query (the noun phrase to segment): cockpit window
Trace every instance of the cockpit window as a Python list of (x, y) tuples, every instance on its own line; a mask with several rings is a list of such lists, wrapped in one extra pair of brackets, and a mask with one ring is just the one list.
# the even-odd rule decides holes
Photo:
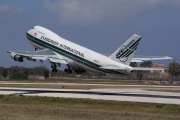
[(31, 28), (34, 29), (34, 28), (35, 27)]

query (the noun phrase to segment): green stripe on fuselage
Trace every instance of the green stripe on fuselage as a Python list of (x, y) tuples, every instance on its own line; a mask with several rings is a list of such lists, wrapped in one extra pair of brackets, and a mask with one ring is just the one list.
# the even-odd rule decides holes
[(32, 36), (27, 33), (27, 37), (30, 41), (35, 43), (39, 45), (45, 47), (43, 48), (47, 48), (59, 54), (64, 56), (77, 62), (81, 64), (89, 67), (96, 70), (103, 72), (109, 73), (124, 74), (122, 73), (117, 71), (111, 70), (107, 70), (99, 68), (101, 67), (101, 66), (85, 59), (71, 53), (60, 48), (56, 46), (54, 46), (50, 44), (36, 38)]

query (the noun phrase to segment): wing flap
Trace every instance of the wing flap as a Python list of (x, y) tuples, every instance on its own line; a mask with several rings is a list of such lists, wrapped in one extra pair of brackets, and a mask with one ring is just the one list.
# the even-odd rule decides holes
[(69, 64), (63, 59), (52, 58), (47, 58), (52, 62), (65, 64)]
[(47, 59), (41, 56), (35, 56), (30, 58), (33, 58), (31, 59), (41, 60), (45, 60)]

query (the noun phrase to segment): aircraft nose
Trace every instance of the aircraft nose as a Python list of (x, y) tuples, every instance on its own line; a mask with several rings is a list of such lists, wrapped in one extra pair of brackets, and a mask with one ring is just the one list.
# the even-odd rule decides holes
[(31, 35), (33, 34), (33, 29), (31, 29), (26, 32)]
[(32, 28), (26, 32), (29, 34), (32, 35), (34, 35), (34, 34), (36, 30), (34, 26), (33, 28)]

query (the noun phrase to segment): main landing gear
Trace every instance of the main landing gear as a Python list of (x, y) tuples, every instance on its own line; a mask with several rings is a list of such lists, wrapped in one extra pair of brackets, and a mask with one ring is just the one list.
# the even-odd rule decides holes
[(72, 70), (70, 69), (69, 65), (66, 66), (69, 68), (65, 68), (64, 71), (65, 72), (69, 74), (72, 74)]
[(54, 68), (53, 67), (52, 72), (56, 72), (55, 73), (58, 71), (56, 70), (58, 69)]
[(82, 69), (78, 68), (72, 68), (68, 65), (67, 64), (67, 68), (64, 69), (64, 73), (65, 72), (68, 74), (72, 74), (72, 72), (74, 72), (78, 74), (82, 74), (87, 72), (86, 71)]
[(55, 73), (59, 70), (56, 69), (57, 67), (55, 63), (51, 63), (52, 72), (56, 72)]
[(82, 69), (75, 69), (75, 71), (77, 74), (81, 74), (86, 73), (86, 71)]

